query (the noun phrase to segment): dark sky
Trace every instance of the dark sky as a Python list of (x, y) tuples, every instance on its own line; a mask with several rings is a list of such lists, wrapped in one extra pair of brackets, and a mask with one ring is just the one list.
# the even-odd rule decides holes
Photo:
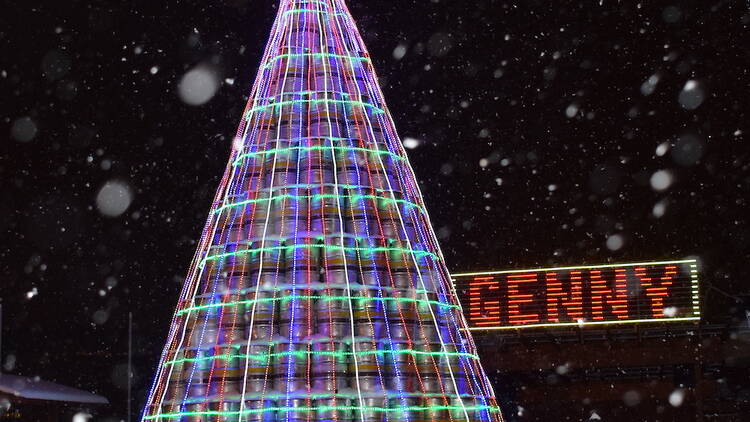
[[(710, 322), (729, 322), (742, 315), (750, 290), (745, 269), (750, 259), (750, 158), (748, 114), (748, 5), (744, 0), (642, 1), (352, 0), (348, 2), (368, 46), (401, 137), (420, 141), (409, 153), (450, 268), (455, 271), (699, 257), (702, 269), (704, 308)], [(112, 414), (123, 416), (128, 311), (134, 314), (136, 353), (136, 402), (140, 404), (166, 335), (171, 314), (219, 179), (276, 10), (275, 0), (31, 1), (5, 1), (0, 19), (0, 158), (0, 297), (4, 310), (3, 363), (6, 372), (33, 375), (104, 393), (116, 404)], [(176, 93), (183, 74), (203, 63), (220, 70), (222, 82), (217, 94), (203, 106), (187, 106)], [(127, 186), (133, 198), (127, 210), (117, 217), (105, 217), (96, 206), (96, 195), (106, 182)]]

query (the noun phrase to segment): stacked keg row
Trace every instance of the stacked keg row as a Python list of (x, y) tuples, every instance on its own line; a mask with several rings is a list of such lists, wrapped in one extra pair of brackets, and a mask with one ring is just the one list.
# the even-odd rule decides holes
[[(228, 196), (219, 211), (217, 240), (260, 237), (271, 235), (289, 236), (299, 231), (317, 233), (335, 233), (343, 231), (358, 236), (377, 236), (414, 241), (418, 240), (415, 225), (424, 221), (422, 207), (399, 191), (400, 184), (394, 174), (400, 159), (341, 142), (332, 147), (326, 145), (324, 140), (313, 138), (294, 141), (278, 140), (265, 152), (261, 151), (242, 156), (237, 161), (245, 169), (233, 182), (237, 193)], [(370, 163), (376, 159), (368, 156), (380, 156), (375, 167)], [(385, 164), (381, 168), (380, 159)]]

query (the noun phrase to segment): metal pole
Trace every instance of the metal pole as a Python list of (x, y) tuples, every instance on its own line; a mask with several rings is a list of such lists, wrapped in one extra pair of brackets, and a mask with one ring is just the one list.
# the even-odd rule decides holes
[(2, 373), (3, 366), (4, 364), (3, 360), (2, 347), (2, 332), (3, 326), (2, 303), (0, 303), (0, 373)]
[(127, 380), (127, 421), (130, 422), (131, 420), (131, 398), (132, 376), (132, 312), (129, 312), (128, 317), (128, 351)]

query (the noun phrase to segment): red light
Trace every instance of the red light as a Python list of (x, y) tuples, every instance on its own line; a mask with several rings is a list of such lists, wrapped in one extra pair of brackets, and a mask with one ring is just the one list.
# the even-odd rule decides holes
[[(694, 297), (694, 260), (681, 261), (561, 268), (476, 274), (467, 274), (467, 279), (457, 274), (456, 279), (470, 326), (480, 327), (509, 328), (527, 325), (544, 326), (612, 323), (649, 321), (653, 319), (698, 320), (699, 312), (693, 305)], [(665, 304), (682, 311), (680, 315), (664, 315)]]
[(523, 284), (537, 283), (537, 276), (534, 272), (529, 274), (524, 274), (508, 275), (508, 304), (509, 322), (512, 324), (535, 323), (539, 321), (538, 314), (527, 313), (521, 314), (521, 304), (534, 303), (534, 295), (530, 293), (519, 293), (519, 287)]
[(678, 274), (677, 267), (672, 265), (664, 268), (664, 275), (658, 279), (660, 282), (658, 286), (654, 284), (652, 277), (649, 276), (645, 267), (638, 267), (635, 271), (637, 276), (640, 280), (641, 286), (645, 291), (645, 296), (649, 298), (651, 302), (652, 315), (655, 317), (664, 317), (664, 300), (669, 294), (669, 288), (673, 283), (674, 276)]
[(469, 283), (469, 297), (470, 301), (469, 306), (469, 321), (477, 325), (494, 325), (500, 323), (500, 300), (486, 300), (482, 293), (485, 292), (486, 295), (493, 296), (494, 291), (499, 290), (499, 283), (492, 277), (476, 277)]
[(550, 272), (546, 273), (546, 277), (547, 283), (546, 287), (547, 291), (547, 320), (555, 322), (560, 322), (559, 311), (561, 306), (565, 308), (565, 311), (568, 317), (574, 320), (578, 320), (583, 318), (583, 309), (582, 292), (583, 294), (581, 271), (570, 271), (570, 286), (568, 291), (563, 291), (562, 282), (558, 281), (556, 272)]

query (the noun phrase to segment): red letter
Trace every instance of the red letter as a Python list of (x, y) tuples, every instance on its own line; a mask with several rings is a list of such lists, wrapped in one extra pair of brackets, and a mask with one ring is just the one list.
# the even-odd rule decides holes
[(645, 295), (651, 300), (652, 315), (656, 318), (664, 318), (664, 298), (670, 294), (668, 289), (673, 283), (673, 278), (677, 273), (677, 266), (667, 266), (665, 269), (664, 276), (660, 278), (660, 283), (658, 287), (653, 283), (652, 278), (647, 276), (647, 269), (644, 267), (639, 267), (635, 269), (636, 275), (640, 280), (641, 285), (646, 291)]
[(590, 273), (592, 318), (595, 320), (604, 320), (604, 308), (605, 304), (609, 306), (618, 319), (628, 319), (628, 306), (627, 285), (625, 275), (625, 269), (615, 269), (615, 284), (614, 289), (607, 286), (607, 282), (602, 277), (600, 270), (592, 270)]
[(516, 274), (508, 275), (508, 304), (509, 322), (512, 324), (522, 324), (539, 322), (539, 318), (537, 314), (520, 314), (520, 305), (524, 303), (533, 303), (533, 294), (519, 294), (519, 285), (522, 283), (533, 283), (537, 281), (537, 276), (533, 273), (529, 274)]
[(583, 318), (582, 297), (582, 284), (580, 271), (570, 271), (570, 286), (567, 292), (562, 289), (562, 282), (557, 280), (557, 275), (554, 271), (546, 274), (547, 288), (547, 319), (550, 321), (559, 322), (559, 313), (560, 307), (564, 307), (566, 315), (571, 319), (575, 321)]
[(500, 325), (500, 303), (499, 299), (493, 301), (483, 300), (482, 295), (482, 290), (499, 290), (499, 286), (497, 280), (493, 277), (475, 277), (469, 284), (469, 319), (476, 325)]

